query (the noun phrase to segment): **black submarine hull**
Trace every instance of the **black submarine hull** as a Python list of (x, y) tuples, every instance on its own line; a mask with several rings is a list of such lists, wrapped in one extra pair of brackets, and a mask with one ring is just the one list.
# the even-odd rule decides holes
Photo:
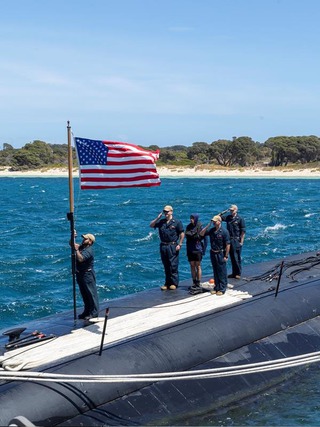
[[(298, 281), (283, 276), (277, 297), (273, 286), (263, 280), (247, 281), (238, 281), (235, 286), (251, 293), (252, 297), (236, 304), (170, 323), (163, 327), (105, 348), (100, 357), (97, 350), (83, 354), (75, 354), (72, 360), (52, 366), (44, 366), (40, 371), (70, 374), (121, 374), (183, 371), (261, 362), (318, 351), (320, 347), (320, 273), (318, 264), (300, 275)], [(3, 382), (0, 386), (0, 425), (8, 425), (11, 419), (21, 414), (35, 424), (43, 426), (64, 425), (119, 425), (172, 424), (183, 417), (201, 414), (259, 392), (292, 375), (296, 368), (232, 377), (148, 383), (89, 383)], [(118, 309), (119, 299), (108, 303), (116, 318), (131, 311), (135, 303), (144, 301), (145, 305), (157, 304), (164, 298), (180, 302), (190, 296), (186, 291), (187, 283), (175, 292), (164, 295), (157, 288), (120, 299), (122, 308)], [(264, 270), (277, 263), (275, 261), (246, 268), (246, 275)], [(54, 318), (55, 326), (51, 330), (56, 333), (59, 323), (62, 330), (67, 327), (63, 320), (68, 317), (66, 313), (57, 322), (58, 315)], [(53, 323), (53, 317), (45, 320), (47, 327)], [(301, 255), (289, 259), (301, 259)]]

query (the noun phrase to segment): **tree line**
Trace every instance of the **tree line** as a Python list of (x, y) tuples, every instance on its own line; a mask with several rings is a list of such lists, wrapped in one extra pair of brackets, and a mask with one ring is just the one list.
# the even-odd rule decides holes
[[(142, 148), (153, 150), (161, 150), (158, 165), (178, 165), (182, 166), (217, 165), (224, 167), (249, 167), (257, 165), (262, 165), (276, 167), (292, 164), (306, 164), (320, 161), (320, 137), (312, 136), (283, 136), (271, 137), (263, 143), (257, 142), (246, 136), (234, 137), (230, 140), (220, 139), (210, 143), (202, 142), (195, 142), (190, 146), (178, 145), (163, 147), (152, 145)], [(18, 149), (7, 143), (3, 143), (3, 148), (0, 152), (0, 166), (7, 167), (14, 171), (60, 167), (68, 167), (68, 144), (51, 144), (39, 140), (35, 140)], [(77, 164), (75, 151), (73, 148), (74, 165)]]

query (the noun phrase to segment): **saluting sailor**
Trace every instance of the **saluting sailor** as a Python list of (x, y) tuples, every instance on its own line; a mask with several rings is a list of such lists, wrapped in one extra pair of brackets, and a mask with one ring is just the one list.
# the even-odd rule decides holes
[[(156, 218), (150, 222), (150, 228), (158, 228), (160, 240), (160, 253), (165, 273), (165, 284), (161, 286), (161, 290), (175, 290), (179, 284), (179, 275), (178, 271), (179, 259), (179, 255), (183, 242), (185, 234), (184, 233), (184, 229), (181, 221), (173, 217), (173, 209), (171, 205), (166, 205)], [(162, 215), (166, 217), (161, 219)]]

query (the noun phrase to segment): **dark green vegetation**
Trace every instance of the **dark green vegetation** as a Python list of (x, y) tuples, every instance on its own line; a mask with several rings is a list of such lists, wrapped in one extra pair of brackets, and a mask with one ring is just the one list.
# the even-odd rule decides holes
[(9, 144), (4, 143), (3, 148), (0, 152), (0, 166), (8, 167), (13, 171), (23, 171), (33, 169), (37, 169), (61, 167), (65, 168), (68, 164), (68, 148), (67, 144), (49, 144), (38, 140), (28, 143), (23, 147), (19, 149), (15, 149)]
[[(201, 142), (195, 142), (190, 146), (177, 145), (160, 148), (155, 145), (143, 148), (154, 150), (160, 149), (160, 157), (157, 165), (168, 165), (187, 166), (208, 165), (224, 167), (285, 166), (289, 164), (306, 165), (317, 164), (320, 160), (320, 137), (312, 136), (279, 136), (270, 138), (263, 143), (255, 142), (248, 136), (235, 137), (231, 140), (220, 139), (211, 143)], [(3, 148), (0, 152), (0, 166), (9, 168), (13, 171), (20, 171), (32, 169), (42, 169), (60, 167), (67, 167), (68, 162), (67, 157), (68, 148), (66, 144), (49, 144), (42, 141), (36, 140), (19, 149), (13, 148), (10, 144), (4, 143)], [(74, 165), (76, 165), (76, 155), (73, 151)]]

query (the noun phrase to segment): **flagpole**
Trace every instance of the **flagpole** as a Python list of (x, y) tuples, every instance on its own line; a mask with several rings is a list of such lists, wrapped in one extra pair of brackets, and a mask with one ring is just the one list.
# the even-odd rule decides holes
[(73, 299), (74, 321), (77, 318), (76, 313), (76, 257), (74, 245), (75, 239), (75, 234), (74, 211), (74, 203), (73, 180), (72, 172), (73, 166), (72, 147), (71, 140), (72, 142), (71, 132), (71, 128), (70, 123), (71, 122), (67, 121), (67, 126), (68, 148), (68, 166), (69, 188), (69, 204), (70, 210), (67, 214), (67, 218), (70, 222), (70, 231), (71, 237), (70, 241), (71, 245), (71, 259), (72, 275), (73, 295)]

